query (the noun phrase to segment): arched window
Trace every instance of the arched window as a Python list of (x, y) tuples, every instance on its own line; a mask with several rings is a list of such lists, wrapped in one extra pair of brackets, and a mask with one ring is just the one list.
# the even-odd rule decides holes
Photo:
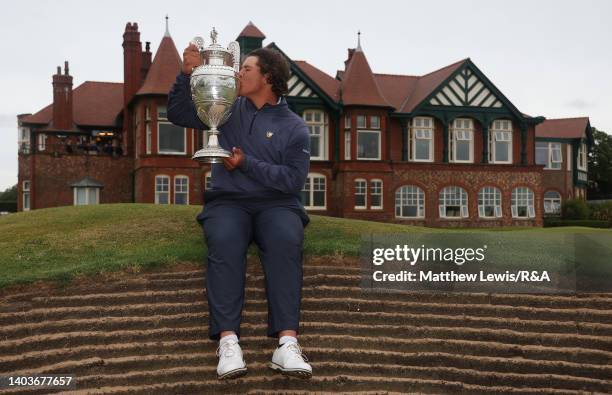
[(440, 218), (465, 218), (469, 216), (468, 207), (468, 199), (466, 191), (462, 188), (457, 186), (447, 186), (441, 192), (439, 198), (439, 212)]
[(535, 217), (534, 201), (534, 197), (533, 193), (529, 188), (525, 187), (518, 187), (512, 190), (512, 194), (511, 209), (513, 218), (531, 218)]
[(498, 218), (502, 217), (501, 196), (501, 191), (497, 188), (488, 186), (480, 189), (478, 196), (478, 203), (479, 217), (484, 218)]
[(554, 191), (547, 191), (544, 195), (544, 210), (545, 214), (549, 214), (553, 215), (556, 214), (560, 214), (561, 210), (561, 196), (558, 192)]
[(411, 185), (401, 186), (396, 192), (395, 197), (395, 215), (399, 218), (424, 218), (425, 210), (425, 195), (422, 189), (417, 186)]

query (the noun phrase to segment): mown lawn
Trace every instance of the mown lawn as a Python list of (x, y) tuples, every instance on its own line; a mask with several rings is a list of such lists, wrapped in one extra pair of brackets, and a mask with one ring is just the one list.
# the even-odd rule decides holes
[[(50, 279), (57, 280), (68, 280), (79, 274), (91, 274), (135, 267), (149, 267), (188, 261), (203, 262), (206, 251), (202, 231), (195, 219), (200, 210), (201, 206), (171, 206), (144, 204), (111, 204), (107, 205), (50, 208), (0, 217), (0, 287), (12, 284)], [(372, 234), (390, 234), (411, 237), (420, 234), (463, 235), (467, 238), (476, 238), (480, 235), (492, 235), (495, 231), (496, 238), (507, 239), (510, 235), (523, 239), (537, 240), (551, 248), (566, 234), (595, 234), (604, 237), (603, 245), (612, 232), (608, 230), (580, 228), (507, 228), (454, 230), (429, 228), (327, 217), (311, 215), (311, 222), (306, 231), (305, 256), (326, 255), (339, 255), (358, 256), (362, 247), (362, 236)], [(527, 258), (530, 253), (526, 249), (523, 253)], [(257, 253), (253, 246), (249, 253)]]

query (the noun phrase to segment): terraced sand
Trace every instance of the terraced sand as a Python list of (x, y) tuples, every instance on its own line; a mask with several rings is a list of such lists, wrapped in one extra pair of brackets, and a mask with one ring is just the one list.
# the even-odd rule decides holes
[[(612, 294), (563, 296), (397, 292), (393, 293), (370, 293), (359, 288), (360, 272), (357, 260), (319, 259), (305, 263), (300, 341), (314, 368), (314, 377), (308, 381), (278, 375), (266, 367), (276, 342), (265, 337), (267, 309), (261, 269), (256, 259), (249, 263), (241, 342), (249, 370), (247, 377), (231, 381), (217, 381), (216, 376), (216, 344), (206, 337), (208, 314), (202, 265), (186, 264), (140, 273), (128, 272), (77, 280), (63, 289), (48, 283), (0, 291), (0, 376), (68, 373), (76, 375), (77, 389), (61, 393), (154, 394), (226, 393), (288, 393), (343, 392), (355, 394), (403, 393), (545, 394), (612, 393)], [(56, 390), (0, 390), (0, 393), (22, 394), (60, 392)]]

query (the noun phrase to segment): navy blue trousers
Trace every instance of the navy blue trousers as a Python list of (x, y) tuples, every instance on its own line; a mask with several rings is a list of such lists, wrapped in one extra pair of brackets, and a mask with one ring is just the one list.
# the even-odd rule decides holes
[(280, 200), (244, 199), (227, 199), (219, 198), (206, 204), (197, 219), (202, 224), (208, 249), (206, 284), (209, 312), (209, 338), (215, 340), (219, 339), (221, 331), (234, 331), (240, 337), (240, 325), (245, 293), (246, 261), (247, 250), (252, 241), (259, 247), (259, 256), (265, 276), (265, 287), (268, 305), (268, 337), (276, 337), (281, 330), (298, 330), (299, 322), (303, 273), (302, 269), (304, 229), (308, 222), (308, 217), (295, 197)]

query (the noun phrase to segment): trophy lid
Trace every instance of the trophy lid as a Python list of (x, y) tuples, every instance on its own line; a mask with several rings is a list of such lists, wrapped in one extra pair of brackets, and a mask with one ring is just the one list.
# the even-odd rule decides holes
[(234, 42), (230, 43), (227, 49), (217, 43), (217, 38), (218, 34), (214, 26), (210, 34), (211, 43), (208, 47), (204, 47), (204, 40), (200, 37), (195, 37), (192, 41), (199, 49), (202, 59), (204, 65), (225, 66), (233, 67), (237, 72), (239, 68), (240, 54), (238, 43)]

